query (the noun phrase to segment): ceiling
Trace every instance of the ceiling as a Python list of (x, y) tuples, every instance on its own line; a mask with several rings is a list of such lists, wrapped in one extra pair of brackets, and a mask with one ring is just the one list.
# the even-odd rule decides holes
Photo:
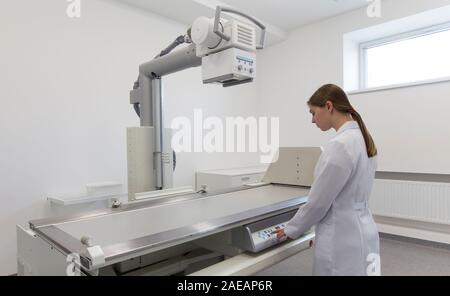
[(368, 5), (367, 0), (219, 0), (116, 0), (151, 12), (152, 12), (185, 24), (189, 25), (199, 16), (204, 16), (213, 17), (216, 5), (228, 6), (246, 13), (262, 21), (267, 26), (267, 43), (271, 44), (276, 43), (286, 38), (289, 31), (293, 30), (303, 25), (366, 6)]
[(245, 12), (274, 25), (285, 31), (290, 31), (308, 23), (314, 22), (320, 20), (368, 5), (367, 0), (342, 0), (338, 1), (334, 0), (221, 0), (226, 4), (240, 9)]

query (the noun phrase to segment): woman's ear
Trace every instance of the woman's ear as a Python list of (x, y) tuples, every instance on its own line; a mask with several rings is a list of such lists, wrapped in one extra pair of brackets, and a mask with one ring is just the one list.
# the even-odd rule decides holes
[(331, 113), (333, 110), (334, 109), (333, 104), (331, 101), (327, 101), (326, 103), (326, 107), (329, 112)]

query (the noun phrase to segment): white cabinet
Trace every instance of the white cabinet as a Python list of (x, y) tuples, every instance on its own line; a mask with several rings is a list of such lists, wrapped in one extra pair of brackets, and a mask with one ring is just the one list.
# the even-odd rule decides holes
[(255, 166), (253, 167), (238, 168), (204, 171), (196, 172), (196, 190), (202, 189), (202, 185), (206, 185), (209, 190), (216, 190), (237, 187), (247, 184), (261, 182), (264, 176), (268, 166)]

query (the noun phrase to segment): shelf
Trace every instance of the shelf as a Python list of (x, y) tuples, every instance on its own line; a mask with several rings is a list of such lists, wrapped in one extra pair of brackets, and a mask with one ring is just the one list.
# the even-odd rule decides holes
[(125, 194), (105, 195), (92, 195), (68, 197), (60, 197), (62, 198), (56, 197), (49, 197), (46, 199), (55, 204), (66, 206), (80, 204), (95, 202), (100, 201), (104, 201), (116, 199), (120, 200), (120, 199), (129, 197), (128, 196), (128, 194), (123, 193)]

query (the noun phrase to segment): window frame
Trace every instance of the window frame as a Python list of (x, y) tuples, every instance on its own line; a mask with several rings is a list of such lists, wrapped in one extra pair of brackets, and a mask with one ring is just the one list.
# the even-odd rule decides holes
[[(384, 37), (377, 39), (363, 42), (359, 44), (359, 90), (368, 89), (368, 71), (367, 50), (371, 48), (378, 47), (385, 45), (410, 39), (418, 38), (429, 35), (450, 30), (450, 22), (443, 23), (418, 29)], [(442, 79), (447, 77), (437, 77), (437, 78), (426, 80), (421, 81), (424, 82)], [(408, 81), (400, 84), (415, 84), (420, 81)], [(380, 88), (389, 87), (396, 84), (385, 85), (376, 87), (376, 88)]]

